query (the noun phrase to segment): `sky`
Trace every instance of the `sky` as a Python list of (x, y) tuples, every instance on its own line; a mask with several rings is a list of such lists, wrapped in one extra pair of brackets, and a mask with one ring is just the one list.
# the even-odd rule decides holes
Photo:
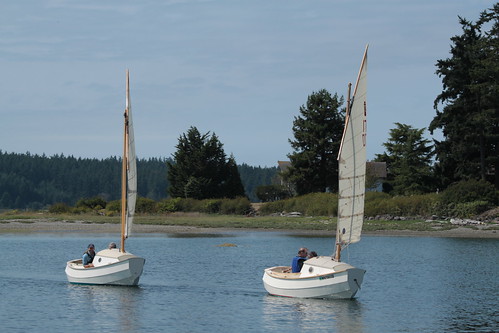
[[(125, 0), (5, 0), (0, 3), (0, 150), (4, 152), (70, 156), (101, 159), (121, 155), (126, 69), (130, 69), (130, 85), (137, 154), (139, 158), (171, 158), (181, 135), (193, 126), (203, 133), (216, 133), (227, 155), (233, 154), (238, 164), (266, 167), (277, 166), (277, 160), (287, 160), (292, 150), (288, 140), (293, 139), (292, 124), (309, 95), (322, 89), (346, 97), (348, 82), (355, 83), (365, 47), (368, 43), (368, 160), (385, 151), (383, 146), (396, 122), (426, 129), (434, 117), (433, 101), (442, 90), (441, 79), (435, 73), (437, 60), (450, 57), (451, 37), (463, 33), (457, 16), (476, 21), (483, 10), (491, 8), (495, 1), (473, 0), (356, 0), (143, 0), (139, 1)], [(426, 133), (428, 139), (439, 138)]]

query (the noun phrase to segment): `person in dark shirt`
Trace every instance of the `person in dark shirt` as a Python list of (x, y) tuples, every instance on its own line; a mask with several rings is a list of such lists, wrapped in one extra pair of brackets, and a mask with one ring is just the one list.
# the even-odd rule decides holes
[(82, 260), (83, 265), (85, 268), (94, 267), (93, 263), (92, 263), (95, 256), (95, 249), (94, 244), (89, 244), (88, 247), (87, 251), (85, 251), (83, 255)]

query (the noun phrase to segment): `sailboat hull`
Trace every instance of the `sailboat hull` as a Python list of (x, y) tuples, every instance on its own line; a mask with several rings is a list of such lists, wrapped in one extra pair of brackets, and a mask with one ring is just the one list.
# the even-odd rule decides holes
[(129, 253), (122, 253), (117, 250), (103, 250), (96, 254), (93, 262), (95, 267), (84, 268), (80, 259), (74, 260), (67, 262), (65, 271), (67, 276), (68, 282), (75, 284), (111, 285), (134, 286), (138, 284), (145, 263), (145, 259)]
[(361, 287), (365, 270), (354, 267), (344, 263), (339, 263), (334, 261), (329, 257), (319, 257), (310, 259), (306, 261), (300, 273), (284, 273), (290, 267), (286, 266), (278, 266), (265, 269), (263, 277), (264, 286), (268, 293), (272, 295), (279, 296), (301, 298), (349, 299), (353, 299)]

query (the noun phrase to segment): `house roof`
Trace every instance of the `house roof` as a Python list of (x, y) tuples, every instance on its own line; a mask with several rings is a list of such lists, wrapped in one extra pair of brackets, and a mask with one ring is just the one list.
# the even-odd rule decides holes
[(281, 171), (285, 171), (286, 170), (291, 166), (291, 162), (289, 161), (278, 161), (277, 164), (278, 162), (278, 167), (279, 167)]
[(387, 176), (387, 169), (386, 162), (372, 162), (368, 161), (366, 166), (372, 173), (372, 175), (378, 178), (386, 178)]

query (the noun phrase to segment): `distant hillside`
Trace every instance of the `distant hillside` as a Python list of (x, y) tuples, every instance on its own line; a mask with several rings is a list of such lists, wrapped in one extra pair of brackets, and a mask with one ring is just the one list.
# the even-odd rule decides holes
[[(40, 209), (58, 202), (63, 202), (73, 206), (79, 199), (99, 196), (108, 201), (120, 198), (121, 178), (121, 158), (115, 157), (100, 159), (77, 158), (72, 156), (56, 155), (50, 157), (30, 154), (5, 153), (0, 150), (0, 208), (19, 208)], [(139, 196), (157, 200), (167, 197), (167, 191), (168, 187), (166, 158), (151, 158), (137, 160), (138, 180), (138, 190)], [(255, 188), (260, 185), (269, 185), (277, 173), (277, 168), (270, 168), (254, 167), (244, 164), (238, 167), (247, 196), (253, 202), (258, 201), (255, 195)]]

